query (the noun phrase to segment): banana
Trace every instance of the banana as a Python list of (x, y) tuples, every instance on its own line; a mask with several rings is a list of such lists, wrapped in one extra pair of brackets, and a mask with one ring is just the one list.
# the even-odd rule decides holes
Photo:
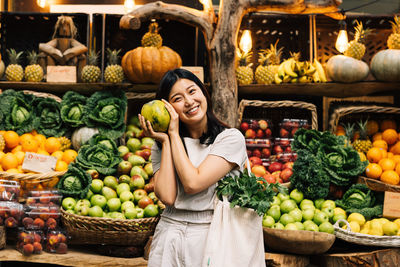
[(314, 64), (316, 69), (318, 73), (318, 75), (320, 78), (321, 82), (327, 82), (327, 80), (324, 69), (320, 62), (315, 58), (314, 60)]
[(309, 67), (305, 73), (306, 75), (311, 76), (315, 73), (317, 69), (312, 65), (314, 64), (309, 63), (309, 65), (308, 63)]
[(292, 78), (290, 82), (293, 83), (297, 83), (298, 82), (298, 78)]
[(274, 80), (276, 84), (281, 84), (282, 83), (282, 79), (280, 79), (278, 74), (277, 72), (274, 76)]
[(313, 82), (317, 83), (321, 82), (321, 80), (319, 76), (318, 71), (316, 71), (315, 73), (314, 71), (313, 78)]
[(298, 76), (293, 70), (295, 64), (295, 60), (292, 58), (288, 59), (288, 60), (284, 62), (284, 70), (286, 74), (292, 77), (298, 77)]
[(283, 80), (284, 83), (287, 83), (291, 81), (292, 77), (288, 75), (285, 75), (282, 80)]
[(285, 62), (283, 62), (279, 65), (278, 70), (278, 76), (281, 77), (285, 76), (284, 65)]
[(296, 72), (297, 72), (299, 77), (304, 76), (307, 69), (307, 65), (306, 62), (296, 62), (296, 65), (298, 69)]
[(303, 76), (299, 78), (298, 81), (300, 83), (308, 83), (309, 82), (308, 78), (310, 77), (307, 76)]

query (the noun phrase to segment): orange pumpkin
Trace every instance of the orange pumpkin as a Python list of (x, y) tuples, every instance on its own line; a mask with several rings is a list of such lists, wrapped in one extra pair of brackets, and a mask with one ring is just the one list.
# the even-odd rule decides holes
[(127, 52), (123, 57), (121, 63), (126, 76), (132, 83), (158, 83), (166, 72), (173, 69), (181, 67), (182, 63), (181, 56), (170, 48), (162, 45), (160, 48), (154, 47), (138, 47)]

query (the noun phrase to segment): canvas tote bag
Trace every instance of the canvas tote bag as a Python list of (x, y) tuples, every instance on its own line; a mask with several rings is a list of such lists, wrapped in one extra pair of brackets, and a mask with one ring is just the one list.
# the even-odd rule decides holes
[(262, 217), (257, 214), (253, 209), (244, 208), (237, 206), (231, 208), (226, 196), (224, 196), (222, 201), (217, 198), (213, 216), (206, 242), (205, 250), (205, 254), (202, 265), (204, 267), (265, 267), (265, 257), (262, 226)]

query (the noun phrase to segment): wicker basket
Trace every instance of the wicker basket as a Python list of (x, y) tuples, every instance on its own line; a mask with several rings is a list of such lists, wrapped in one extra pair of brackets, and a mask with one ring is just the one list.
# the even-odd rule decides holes
[(280, 122), (285, 118), (291, 118), (296, 115), (296, 119), (306, 119), (311, 122), (311, 129), (318, 129), (318, 123), (316, 107), (315, 105), (310, 103), (298, 101), (270, 101), (248, 100), (242, 99), (239, 105), (238, 112), (239, 115), (238, 126), (244, 117), (261, 118), (268, 118), (272, 120), (273, 125), (276, 125)]
[(371, 105), (367, 105), (363, 106), (351, 106), (336, 108), (330, 116), (329, 125), (330, 132), (336, 133), (336, 129), (341, 119), (348, 115), (352, 115), (353, 119), (356, 118), (361, 118), (366, 119), (371, 116), (375, 118), (385, 118), (389, 115), (400, 115), (400, 108), (394, 107), (383, 106)]
[(387, 191), (394, 192), (399, 192), (400, 194), (400, 186), (398, 185), (391, 185), (380, 181), (376, 179), (369, 178), (361, 176), (359, 176), (358, 181), (358, 183), (363, 183), (368, 186), (368, 188), (374, 191), (378, 191), (383, 192)]
[(149, 237), (153, 234), (160, 217), (156, 217), (148, 218), (127, 220), (119, 219), (101, 218), (84, 216), (68, 213), (62, 209), (62, 221), (71, 238), (71, 244), (102, 244), (109, 245), (142, 246), (144, 247)]
[[(378, 236), (358, 233), (352, 232), (349, 224), (346, 220), (340, 219), (334, 224), (335, 233), (336, 237), (345, 241), (356, 244), (369, 246), (388, 247), (400, 247), (400, 236)], [(342, 229), (339, 225), (340, 221), (346, 223), (348, 229)]]

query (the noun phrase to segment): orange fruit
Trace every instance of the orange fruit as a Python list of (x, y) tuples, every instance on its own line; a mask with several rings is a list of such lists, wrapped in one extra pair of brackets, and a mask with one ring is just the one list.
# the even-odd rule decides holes
[(37, 152), (39, 145), (38, 141), (36, 139), (32, 138), (30, 139), (26, 139), (21, 142), (22, 150), (22, 151), (27, 152)]
[(376, 147), (372, 147), (372, 148), (368, 150), (367, 154), (367, 158), (369, 162), (374, 163), (378, 163), (383, 157), (381, 150), (383, 149)]
[(55, 171), (66, 171), (68, 168), (68, 164), (64, 161), (60, 160), (59, 159), (56, 163)]
[(336, 129), (336, 133), (334, 133), (338, 136), (345, 135), (345, 130), (343, 126), (342, 125), (338, 125)]
[(375, 134), (374, 134), (372, 138), (373, 141), (380, 140), (382, 140), (382, 134), (383, 133), (379, 132)]
[(18, 161), (18, 164), (21, 165), (22, 165), (23, 162), (25, 157), (25, 152), (21, 151), (18, 151), (13, 154), (17, 157)]
[(36, 140), (40, 143), (38, 144), (43, 144), (43, 146), (46, 140), (46, 137), (44, 135), (40, 134), (37, 134), (34, 136), (35, 140)]
[(400, 141), (397, 142), (393, 145), (391, 146), (390, 151), (391, 152), (395, 154), (400, 154)]
[(388, 145), (391, 145), (397, 142), (398, 137), (398, 133), (393, 129), (386, 129), (386, 130), (382, 132), (382, 139), (387, 142)]
[(0, 163), (5, 154), (3, 151), (0, 151)]
[(6, 170), (6, 172), (11, 173), (22, 173), (16, 168), (13, 168)]
[(61, 160), (63, 155), (63, 151), (56, 151), (52, 153), (51, 156), (55, 157), (59, 160)]
[(6, 145), (7, 148), (11, 149), (17, 146), (18, 146), (19, 142), (19, 135), (14, 131), (6, 131), (3, 135)]
[(393, 158), (394, 154), (392, 152), (388, 152), (387, 154), (387, 158)]
[(396, 164), (393, 159), (388, 158), (384, 158), (380, 160), (378, 164), (380, 165), (383, 171), (392, 170), (394, 170), (396, 165)]
[(386, 130), (387, 129), (397, 129), (397, 126), (395, 121), (394, 120), (386, 119), (382, 121), (380, 125), (380, 131), (382, 132)]
[(47, 152), (51, 154), (52, 153), (58, 150), (60, 150), (61, 146), (61, 144), (58, 138), (54, 137), (50, 137), (48, 138), (47, 138), (44, 144), (44, 147)]
[(19, 143), (22, 144), (23, 141), (27, 140), (32, 139), (34, 138), (32, 134), (28, 133), (24, 133), (26, 134), (22, 134), (19, 139)]
[(3, 170), (7, 170), (6, 171), (10, 169), (17, 168), (18, 166), (18, 158), (12, 153), (7, 153), (2, 159), (1, 163)]
[(360, 137), (360, 133), (358, 131), (354, 132), (354, 133), (352, 141), (354, 142), (354, 141), (359, 139)]
[(383, 172), (380, 178), (381, 181), (386, 183), (388, 184), (397, 185), (399, 183), (400, 179), (399, 175), (394, 171), (392, 170), (388, 170)]
[(373, 140), (372, 146), (375, 147), (381, 148), (387, 150), (388, 146), (387, 142), (384, 140), (375, 140), (374, 142)]
[(68, 149), (64, 151), (62, 158), (62, 160), (69, 164), (70, 163), (74, 161), (78, 154), (75, 150), (72, 149)]
[(400, 155), (395, 155), (392, 157), (393, 161), (395, 161), (396, 164), (400, 163)]
[(381, 148), (379, 148), (381, 152), (382, 156), (382, 158), (387, 158), (388, 156), (388, 152), (385, 150)]
[(382, 168), (378, 164), (374, 163), (370, 163), (366, 168), (365, 170), (366, 176), (370, 178), (377, 179), (381, 176), (382, 172)]
[(4, 133), (7, 131), (3, 130), (0, 130), (0, 134), (4, 136)]
[(395, 168), (395, 172), (400, 175), (400, 164), (398, 163), (397, 163)]
[(34, 136), (36, 136), (38, 133), (35, 129), (31, 131), (31, 134)]
[(13, 153), (17, 152), (18, 151), (22, 151), (22, 147), (23, 146), (19, 145), (15, 147), (10, 151)]
[(373, 135), (379, 131), (379, 123), (378, 125), (377, 121), (373, 120), (368, 120), (367, 123), (366, 127), (367, 131), (367, 133), (369, 136)]
[(45, 150), (41, 148), (39, 148), (36, 153), (39, 154), (45, 155), (49, 156), (50, 154)]

